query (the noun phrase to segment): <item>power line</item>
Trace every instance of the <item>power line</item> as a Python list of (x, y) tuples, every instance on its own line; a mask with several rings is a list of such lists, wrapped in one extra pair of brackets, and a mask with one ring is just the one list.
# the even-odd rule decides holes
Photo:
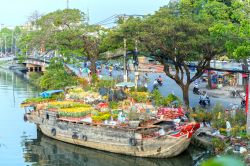
[(116, 18), (117, 18), (118, 15), (116, 14), (113, 15), (103, 20), (96, 23), (94, 24), (101, 24), (112, 20)]
[(122, 14), (116, 15), (118, 14), (115, 14), (103, 20), (96, 23), (94, 24), (96, 25), (111, 24), (106, 22), (108, 22), (113, 21), (113, 23), (117, 23), (114, 21), (112, 20), (117, 19), (121, 17), (125, 18), (132, 17), (145, 17), (145, 15), (133, 14), (132, 15)]

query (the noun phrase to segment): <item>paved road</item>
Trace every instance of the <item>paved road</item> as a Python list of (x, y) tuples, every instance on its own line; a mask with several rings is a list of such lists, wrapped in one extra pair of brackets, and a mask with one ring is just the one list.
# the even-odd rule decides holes
[[(171, 93), (173, 93), (179, 97), (182, 98), (182, 91), (180, 87), (171, 79), (164, 74), (166, 73), (148, 73), (149, 78), (148, 87), (148, 88), (150, 92), (153, 88), (153, 81), (160, 75), (162, 76), (163, 80), (163, 86), (159, 87), (159, 89), (162, 94), (162, 95), (166, 96)], [(216, 104), (216, 103), (220, 103), (225, 106), (227, 106), (230, 104), (236, 104), (240, 105), (241, 99), (239, 98), (231, 98), (226, 94), (222, 94), (226, 91), (223, 92), (222, 90), (221, 95), (220, 95), (216, 97), (211, 97), (210, 95), (211, 105), (212, 106)], [(194, 94), (193, 95), (192, 88), (193, 90), (193, 85), (192, 83), (189, 90), (190, 104), (191, 107), (197, 106), (199, 101), (199, 96)], [(115, 70), (112, 72), (112, 76), (115, 78), (123, 78), (123, 71), (119, 70)], [(70, 67), (78, 76), (79, 74), (79, 69), (70, 65)], [(128, 74), (129, 80), (134, 80), (134, 75), (132, 72)], [(108, 75), (108, 70), (104, 69), (103, 69), (101, 73), (103, 75)], [(82, 73), (82, 75), (83, 77), (87, 75), (86, 73)], [(142, 75), (141, 73), (140, 79), (142, 80), (143, 73)], [(203, 84), (201, 84), (202, 87), (206, 86)]]
[(13, 60), (14, 57), (12, 56), (8, 56), (10, 57), (0, 57), (0, 61), (9, 61)]

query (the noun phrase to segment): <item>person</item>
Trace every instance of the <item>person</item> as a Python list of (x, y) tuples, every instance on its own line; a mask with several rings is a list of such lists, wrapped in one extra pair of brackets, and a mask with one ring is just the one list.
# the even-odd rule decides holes
[(82, 72), (83, 70), (81, 66), (79, 69), (79, 76), (82, 77)]
[(124, 92), (127, 94), (129, 91), (129, 89), (125, 84), (124, 88)]
[(158, 84), (158, 82), (156, 78), (153, 83), (153, 89), (157, 88)]
[(163, 80), (161, 76), (160, 74), (157, 80), (158, 83), (161, 87)]
[(226, 124), (227, 137), (228, 136), (230, 136), (231, 129), (231, 125), (229, 121), (227, 119)]
[(195, 82), (194, 85), (193, 92), (194, 94), (198, 94), (199, 95), (200, 94), (198, 82)]
[(142, 77), (144, 77), (144, 81), (147, 82), (149, 77), (148, 78), (148, 74), (146, 72), (145, 75)]
[(109, 76), (112, 76), (112, 66), (110, 66), (109, 69)]
[[(202, 95), (200, 97), (200, 102), (199, 100), (200, 105), (205, 106), (208, 104), (209, 106), (210, 104), (210, 100), (208, 96), (206, 91), (203, 91)], [(207, 102), (207, 103), (206, 104), (206, 102)]]

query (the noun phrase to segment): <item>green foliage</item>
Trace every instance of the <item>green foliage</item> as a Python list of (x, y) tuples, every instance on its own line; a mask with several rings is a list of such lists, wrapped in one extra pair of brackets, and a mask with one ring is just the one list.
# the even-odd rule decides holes
[(128, 119), (131, 121), (135, 120), (139, 120), (140, 115), (138, 115), (140, 114), (135, 111), (130, 111), (128, 114)]
[(97, 87), (100, 88), (109, 88), (109, 89), (115, 86), (115, 81), (113, 80), (101, 80), (97, 82)]
[(18, 63), (22, 63), (27, 59), (26, 55), (20, 54), (17, 55)]
[(221, 152), (225, 150), (226, 146), (225, 142), (218, 138), (212, 138), (212, 142), (213, 146), (217, 152)]
[(176, 96), (172, 94), (170, 94), (167, 96), (166, 97), (162, 96), (159, 90), (155, 90), (151, 93), (150, 97), (153, 99), (153, 103), (154, 102), (156, 106), (166, 106), (170, 107), (174, 106), (178, 107), (181, 103), (181, 100)]
[(29, 77), (29, 81), (34, 85), (38, 87), (39, 87), (40, 83), (40, 79), (42, 75), (40, 74), (42, 73), (33, 72), (31, 73), (30, 73)]
[(144, 92), (147, 92), (149, 90), (145, 87), (137, 87), (137, 91), (135, 88), (136, 87), (132, 87), (131, 89), (130, 87), (130, 91)]
[(93, 75), (92, 73), (92, 83), (94, 84), (98, 82), (98, 75), (94, 73)]
[(77, 82), (74, 76), (68, 74), (65, 70), (63, 64), (57, 62), (50, 64), (50, 65), (47, 69), (42, 77), (41, 76), (40, 83), (40, 87), (43, 89), (62, 89), (66, 87), (67, 86), (72, 86), (76, 85)]
[(235, 114), (233, 117), (233, 113), (231, 110), (227, 111), (225, 111), (225, 109), (222, 105), (217, 103), (213, 109), (212, 110), (212, 127), (213, 127), (220, 130), (223, 133), (221, 134), (225, 134), (226, 123), (227, 119), (230, 123), (232, 127), (232, 129), (231, 134), (234, 136), (239, 136), (246, 131), (246, 120), (247, 120), (245, 112), (242, 110), (235, 110)]
[(56, 105), (55, 104), (51, 105), (49, 103), (48, 108), (58, 108), (59, 109), (70, 108), (85, 107), (90, 107), (90, 106), (85, 104), (79, 103), (72, 103), (68, 104), (62, 104), (64, 105), (60, 104)]
[(162, 101), (164, 98), (161, 94), (159, 90), (155, 90), (151, 93), (151, 97), (153, 100), (155, 105), (157, 106), (161, 106), (162, 105)]
[(216, 104), (212, 110), (212, 116), (213, 114), (212, 121), (212, 126), (217, 129), (224, 128), (226, 127), (226, 121), (228, 117), (229, 116), (225, 114), (225, 110), (223, 106), (220, 103), (216, 103)]
[(146, 92), (130, 92), (129, 96), (130, 95), (131, 98), (132, 96), (133, 100), (134, 98), (136, 102), (142, 103), (146, 103), (147, 102), (149, 98), (149, 94)]
[(111, 114), (108, 112), (98, 112), (98, 114), (93, 116), (92, 115), (92, 120), (97, 122), (106, 121), (104, 120), (109, 120), (111, 118)]
[(203, 162), (201, 166), (243, 166), (245, 165), (242, 161), (231, 156), (227, 157), (217, 157)]
[(67, 117), (78, 118), (83, 117), (91, 113), (91, 110), (87, 111), (89, 110), (82, 112), (68, 112), (60, 111), (58, 112), (60, 117)]
[(109, 108), (113, 109), (117, 109), (119, 107), (119, 103), (115, 101), (110, 101), (108, 104)]
[(191, 111), (190, 117), (195, 118), (193, 119), (198, 122), (202, 122), (206, 121), (204, 122), (209, 122), (211, 121), (213, 117), (212, 114), (213, 116), (212, 112), (210, 112), (201, 107), (196, 107), (195, 109), (195, 113), (194, 110), (192, 113)]
[(51, 98), (47, 98), (37, 97), (35, 98), (29, 98), (23, 101), (23, 103), (39, 103), (46, 102), (51, 100)]

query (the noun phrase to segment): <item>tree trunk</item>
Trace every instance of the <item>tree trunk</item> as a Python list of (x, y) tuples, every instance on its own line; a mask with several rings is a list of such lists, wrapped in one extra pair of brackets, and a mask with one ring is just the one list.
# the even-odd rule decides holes
[(96, 74), (96, 58), (90, 58), (91, 66), (90, 65), (91, 74)]
[(182, 88), (183, 96), (183, 100), (186, 108), (189, 109), (189, 84), (185, 84), (187, 85), (184, 85), (180, 88)]

